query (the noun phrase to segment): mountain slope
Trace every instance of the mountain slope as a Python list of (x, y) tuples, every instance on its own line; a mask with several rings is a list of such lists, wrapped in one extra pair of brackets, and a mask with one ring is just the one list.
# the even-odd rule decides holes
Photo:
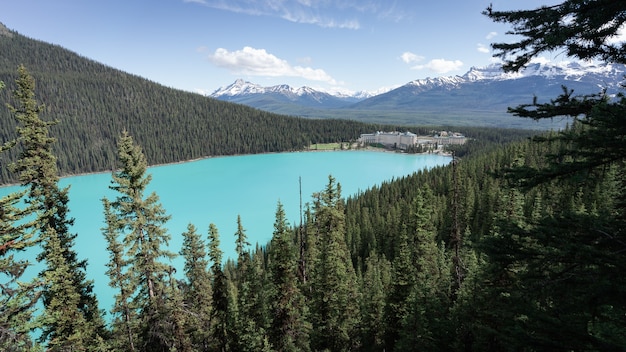
[[(363, 99), (352, 97), (353, 102), (344, 97), (334, 97), (327, 93), (311, 91), (299, 94), (294, 89), (287, 86), (263, 87), (240, 80), (210, 95), (216, 98), (240, 103), (268, 111), (311, 117), (329, 117), (340, 116), (372, 122), (385, 121), (406, 124), (438, 124), (531, 128), (545, 129), (562, 127), (566, 121), (545, 121), (537, 122), (514, 118), (507, 114), (507, 108), (531, 102), (536, 95), (539, 102), (553, 98), (560, 94), (564, 85), (578, 94), (594, 94), (605, 88), (610, 92), (615, 92), (626, 71), (623, 65), (600, 66), (571, 63), (545, 63), (537, 62), (518, 73), (506, 73), (496, 64), (481, 68), (471, 68), (465, 75), (415, 80), (385, 93)], [(323, 95), (327, 99), (307, 100), (302, 97), (313, 97)]]
[(596, 93), (605, 88), (614, 91), (623, 77), (625, 70), (624, 66), (582, 66), (576, 63), (556, 65), (536, 62), (517, 74), (503, 73), (499, 65), (492, 65), (485, 68), (473, 68), (462, 76), (444, 77), (412, 81), (391, 91), (365, 100), (352, 105), (352, 109), (413, 109), (471, 111), (506, 111), (507, 107), (530, 102), (533, 96), (546, 100), (554, 97), (561, 92), (564, 85), (578, 94), (587, 94)]
[[(137, 76), (125, 73), (85, 58), (61, 47), (25, 37), (0, 25), (0, 80), (5, 82), (6, 88), (0, 92), (0, 103), (13, 102), (11, 92), (15, 87), (18, 66), (23, 63), (36, 81), (36, 99), (46, 107), (40, 117), (45, 120), (60, 120), (59, 124), (51, 128), (51, 134), (59, 140), (55, 147), (60, 170), (65, 174), (111, 170), (115, 165), (115, 141), (123, 130), (127, 130), (143, 148), (150, 164), (170, 163), (207, 156), (258, 153), (301, 149), (310, 143), (355, 139), (361, 133), (370, 132), (374, 127), (347, 120), (322, 121), (292, 118), (165, 87)], [(15, 121), (7, 108), (0, 108), (0, 139), (5, 141), (15, 137)], [(10, 180), (6, 166), (15, 155), (1, 155), (0, 183)]]
[(292, 109), (305, 108), (319, 108), (326, 109), (339, 108), (354, 103), (363, 99), (363, 97), (348, 95), (335, 95), (315, 90), (309, 87), (294, 88), (287, 85), (281, 85), (265, 87), (239, 79), (230, 85), (221, 88), (210, 94), (210, 97), (225, 101), (238, 103), (269, 111), (281, 113), (289, 113)]

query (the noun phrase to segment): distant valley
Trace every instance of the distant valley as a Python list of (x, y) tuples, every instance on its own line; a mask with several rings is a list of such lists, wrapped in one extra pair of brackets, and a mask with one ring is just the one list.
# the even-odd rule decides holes
[(622, 65), (587, 65), (571, 62), (567, 63), (535, 63), (518, 73), (505, 73), (497, 63), (483, 68), (472, 68), (462, 76), (439, 77), (411, 81), (393, 90), (377, 95), (360, 92), (352, 95), (327, 93), (307, 87), (294, 88), (287, 85), (264, 87), (240, 79), (213, 92), (210, 96), (217, 99), (246, 105), (271, 112), (306, 117), (330, 117), (349, 118), (366, 122), (379, 122), (383, 120), (389, 123), (432, 125), (479, 126), (545, 129), (556, 128), (564, 125), (566, 121), (540, 122), (530, 121), (514, 117), (507, 113), (507, 108), (531, 102), (535, 95), (539, 102), (547, 102), (562, 92), (562, 86), (573, 89), (575, 95), (594, 94), (606, 88), (609, 93), (615, 92), (626, 72), (626, 67)]

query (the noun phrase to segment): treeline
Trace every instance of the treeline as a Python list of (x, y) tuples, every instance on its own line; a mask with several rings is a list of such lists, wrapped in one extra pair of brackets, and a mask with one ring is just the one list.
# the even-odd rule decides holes
[[(35, 93), (44, 106), (47, 119), (58, 120), (59, 124), (50, 127), (50, 131), (58, 140), (55, 150), (61, 175), (110, 170), (115, 164), (115, 139), (123, 131), (130, 132), (143, 147), (150, 164), (168, 163), (210, 156), (300, 150), (311, 144), (355, 140), (362, 133), (368, 133), (374, 130), (393, 130), (396, 126), (371, 125), (340, 119), (316, 120), (282, 116), (169, 88), (136, 76), (128, 74), (87, 59), (60, 47), (24, 37), (13, 31), (5, 30), (0, 33), (0, 80), (5, 82), (8, 89), (0, 92), (0, 101), (11, 102), (10, 92), (14, 90), (17, 66), (24, 65), (36, 80)], [(0, 137), (4, 140), (15, 138), (15, 122), (7, 109), (0, 109)], [(1, 171), (0, 184), (12, 180), (6, 171)], [(16, 155), (11, 153), (6, 158), (15, 160)]]
[[(288, 227), (281, 204), (277, 204), (272, 241), (265, 247), (250, 248), (241, 217), (235, 235), (237, 257), (225, 262), (218, 244), (224, 237), (213, 224), (189, 224), (180, 253), (172, 253), (166, 245), (170, 236), (165, 227), (169, 217), (157, 194), (144, 193), (150, 181), (145, 153), (128, 132), (118, 135), (111, 187), (116, 196), (102, 200), (108, 253), (107, 274), (116, 293), (110, 324), (105, 324), (91, 282), (85, 278), (86, 264), (73, 249), (75, 234), (71, 234), (67, 190), (59, 188), (54, 138), (49, 133), (55, 122), (38, 118), (45, 111), (35, 100), (34, 79), (20, 66), (10, 110), (16, 122), (16, 137), (2, 144), (1, 152), (12, 151), (17, 157), (11, 168), (24, 189), (0, 199), (0, 349), (8, 351), (50, 350), (55, 351), (407, 351), (420, 350), (509, 351), (623, 351), (626, 344), (626, 166), (625, 136), (626, 96), (607, 97), (603, 92), (579, 98), (567, 90), (548, 104), (533, 103), (510, 109), (514, 115), (537, 119), (571, 116), (575, 121), (566, 129), (480, 152), (471, 144), (456, 151), (465, 156), (448, 165), (380, 185), (346, 200), (333, 176), (304, 209), (302, 226)], [(490, 8), (484, 13), (495, 20), (515, 24), (513, 32), (523, 37), (520, 43), (493, 45), (498, 49), (516, 56), (504, 66), (514, 71), (548, 48), (563, 47), (568, 54), (584, 59), (599, 57), (610, 62), (625, 62), (623, 51), (609, 38), (622, 28), (625, 3), (567, 0), (562, 4), (526, 11), (497, 12)], [(29, 281), (21, 277), (29, 262), (14, 254), (29, 248), (40, 248), (41, 275)], [(177, 278), (168, 259), (183, 256), (182, 280)], [(516, 50), (532, 50), (525, 56)], [(207, 228), (206, 234), (195, 225)]]
[[(360, 134), (380, 130), (406, 130), (408, 126), (396, 126), (380, 124), (366, 124), (343, 119), (304, 119), (274, 114), (165, 87), (145, 79), (119, 71), (80, 56), (61, 47), (27, 38), (13, 31), (0, 31), (0, 80), (5, 82), (7, 89), (0, 91), (0, 101), (11, 102), (18, 65), (24, 65), (36, 80), (35, 93), (45, 108), (43, 112), (47, 120), (59, 120), (58, 124), (50, 127), (50, 133), (59, 140), (54, 147), (60, 173), (64, 175), (112, 170), (115, 164), (116, 147), (115, 140), (120, 133), (127, 131), (141, 145), (151, 165), (183, 161), (212, 156), (300, 150), (312, 144), (356, 140)], [(467, 128), (463, 131), (470, 137), (487, 142), (499, 139), (504, 141), (531, 135), (533, 131), (519, 130)], [(7, 140), (15, 138), (16, 124), (8, 109), (0, 109), (0, 139)], [(4, 167), (0, 172), (0, 184), (16, 181)], [(435, 127), (410, 127), (411, 132), (425, 134)], [(17, 158), (15, 151), (9, 151), (4, 157), (4, 166)]]
[[(0, 298), (0, 348), (9, 351), (29, 351), (44, 348), (53, 351), (246, 351), (579, 350), (621, 350), (626, 343), (624, 256), (624, 163), (612, 162), (557, 177), (541, 174), (541, 170), (552, 171), (552, 158), (572, 149), (571, 138), (595, 131), (578, 121), (570, 129), (531, 140), (508, 144), (487, 153), (473, 153), (448, 165), (380, 185), (345, 201), (340, 186), (331, 175), (325, 188), (314, 194), (312, 202), (306, 205), (301, 226), (289, 227), (281, 203), (277, 204), (273, 237), (268, 246), (251, 248), (244, 229), (245, 219), (238, 218), (235, 238), (237, 258), (225, 262), (218, 244), (225, 238), (213, 224), (189, 224), (179, 254), (166, 247), (171, 235), (165, 230), (169, 217), (157, 194), (144, 193), (150, 181), (143, 149), (126, 132), (117, 139), (117, 163), (110, 188), (117, 192), (113, 199), (102, 199), (108, 255), (107, 274), (116, 293), (110, 324), (105, 324), (92, 283), (85, 276), (87, 261), (80, 259), (73, 248), (74, 238), (69, 226), (67, 188), (61, 190), (48, 127), (54, 124), (40, 119), (41, 107), (34, 99), (32, 77), (21, 67), (12, 111), (18, 122), (18, 138), (2, 147), (19, 149), (17, 162), (12, 166), (25, 190), (1, 199), (0, 228), (0, 268), (6, 277)], [(20, 278), (28, 262), (14, 257), (14, 252), (40, 245), (44, 271), (28, 283)], [(184, 259), (183, 278), (178, 279), (169, 260), (180, 254)], [(569, 161), (586, 161), (581, 153)], [(41, 333), (35, 340), (30, 333), (35, 329)], [(205, 236), (196, 225), (209, 228)]]

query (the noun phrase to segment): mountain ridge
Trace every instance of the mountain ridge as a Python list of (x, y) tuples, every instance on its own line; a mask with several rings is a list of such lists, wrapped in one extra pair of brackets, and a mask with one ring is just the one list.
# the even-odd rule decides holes
[(504, 72), (498, 63), (482, 67), (471, 67), (465, 74), (412, 80), (403, 85), (383, 93), (363, 98), (352, 95), (348, 98), (304, 87), (298, 89), (285, 85), (265, 87), (242, 80), (216, 90), (211, 97), (254, 107), (263, 110), (297, 116), (314, 117), (352, 116), (356, 119), (367, 120), (383, 115), (393, 115), (396, 123), (441, 123), (442, 117), (448, 124), (489, 125), (496, 127), (513, 127), (548, 129), (562, 127), (564, 122), (557, 126), (546, 122), (532, 124), (527, 122), (511, 122), (506, 108), (532, 102), (534, 96), (546, 100), (562, 94), (562, 85), (578, 94), (595, 94), (606, 88), (609, 94), (615, 93), (626, 72), (626, 65), (597, 65), (592, 63), (536, 61), (519, 72)]
[[(50, 134), (59, 141), (55, 146), (58, 167), (62, 175), (109, 171), (117, 166), (116, 139), (126, 130), (142, 148), (150, 165), (164, 164), (220, 155), (231, 155), (300, 150), (312, 143), (321, 143), (353, 139), (378, 127), (344, 119), (326, 120), (302, 119), (271, 113), (239, 104), (228, 103), (197, 94), (171, 88), (97, 62), (57, 45), (30, 38), (0, 26), (0, 80), (7, 86), (0, 90), (0, 102), (12, 104), (16, 103), (11, 93), (16, 88), (17, 68), (22, 64), (36, 81), (35, 97), (42, 106), (41, 119), (60, 122), (50, 127)], [(16, 137), (16, 122), (9, 109), (0, 109), (0, 140), (9, 141)], [(0, 171), (0, 185), (16, 180), (15, 176), (4, 166)], [(0, 164), (9, 165), (17, 156), (17, 148), (1, 155)]]
[(503, 72), (501, 64), (493, 64), (481, 67), (473, 66), (463, 75), (428, 77), (411, 81), (392, 89), (379, 90), (375, 92), (369, 92), (364, 90), (356, 92), (317, 90), (308, 86), (302, 86), (297, 88), (284, 84), (269, 86), (263, 86), (239, 78), (229, 85), (220, 87), (208, 96), (219, 99), (243, 95), (277, 93), (282, 93), (293, 98), (308, 95), (325, 95), (348, 100), (363, 100), (395, 90), (404, 86), (441, 86), (454, 87), (460, 84), (481, 81), (496, 81), (511, 80), (534, 76), (541, 76), (547, 78), (563, 77), (567, 80), (572, 81), (578, 80), (589, 74), (597, 75), (612, 76), (626, 72), (625, 66), (612, 64), (604, 65), (589, 64), (585, 65), (577, 62), (567, 62), (555, 63), (542, 61), (532, 63), (519, 72)]

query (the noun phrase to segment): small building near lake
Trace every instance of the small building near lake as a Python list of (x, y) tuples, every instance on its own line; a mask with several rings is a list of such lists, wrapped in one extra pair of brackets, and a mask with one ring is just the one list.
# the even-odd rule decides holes
[(367, 134), (361, 134), (358, 140), (361, 145), (378, 144), (403, 150), (416, 145), (435, 145), (439, 146), (464, 144), (466, 141), (466, 137), (460, 133), (456, 132), (442, 131), (434, 133), (429, 136), (417, 136), (416, 134), (409, 132), (386, 132), (376, 131), (378, 132)]
[(417, 135), (413, 133), (409, 132), (396, 132), (398, 131), (390, 132), (384, 132), (379, 131), (369, 134), (361, 134), (358, 140), (361, 144), (379, 144), (400, 149), (406, 149), (409, 147), (417, 144)]

